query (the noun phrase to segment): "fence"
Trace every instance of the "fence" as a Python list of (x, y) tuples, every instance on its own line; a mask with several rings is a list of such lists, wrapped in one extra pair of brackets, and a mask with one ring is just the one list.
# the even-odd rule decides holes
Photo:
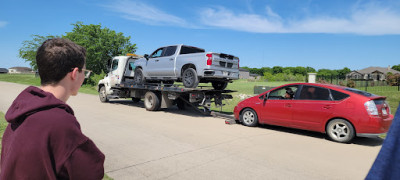
[(387, 80), (376, 80), (372, 79), (369, 75), (366, 79), (349, 79), (344, 76), (335, 76), (331, 75), (333, 76), (317, 76), (317, 82), (320, 83), (326, 83), (354, 88), (355, 88), (366, 91), (377, 91), (375, 92), (384, 91), (400, 91), (400, 76), (389, 76)]

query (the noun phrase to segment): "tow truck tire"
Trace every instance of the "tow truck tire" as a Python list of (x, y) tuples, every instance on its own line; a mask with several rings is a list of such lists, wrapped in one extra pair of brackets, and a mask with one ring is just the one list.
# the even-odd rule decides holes
[(160, 105), (160, 99), (158, 95), (157, 97), (157, 94), (151, 91), (149, 91), (145, 94), (144, 101), (144, 105), (147, 111), (157, 111), (160, 107), (161, 103)]
[(136, 68), (134, 72), (134, 79), (135, 83), (142, 84), (146, 83), (145, 82), (145, 78), (143, 74), (143, 70), (140, 68)]
[(217, 81), (216, 82), (212, 82), (212, 85), (215, 90), (223, 90), (227, 87), (228, 83), (229, 82)]
[(183, 110), (187, 109), (186, 108), (185, 102), (182, 100), (178, 98), (176, 101), (176, 102), (178, 109)]
[(108, 102), (109, 100), (107, 97), (106, 90), (105, 86), (102, 86), (100, 89), (99, 93), (99, 97), (101, 102), (104, 103)]
[(192, 68), (187, 68), (182, 74), (182, 79), (183, 85), (187, 88), (196, 88), (198, 86), (199, 82), (199, 78), (198, 78), (196, 70)]

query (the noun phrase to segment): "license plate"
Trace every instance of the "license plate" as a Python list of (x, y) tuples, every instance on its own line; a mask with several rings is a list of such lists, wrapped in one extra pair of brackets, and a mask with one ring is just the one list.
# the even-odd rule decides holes
[(228, 72), (224, 71), (223, 72), (223, 76), (228, 76)]
[(387, 111), (386, 108), (382, 108), (382, 113), (383, 115), (387, 115)]

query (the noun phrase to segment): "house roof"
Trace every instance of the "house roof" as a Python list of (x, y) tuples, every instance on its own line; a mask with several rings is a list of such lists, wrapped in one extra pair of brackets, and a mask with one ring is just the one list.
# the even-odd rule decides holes
[(369, 74), (377, 71), (386, 74), (389, 72), (393, 73), (394, 74), (400, 74), (400, 72), (392, 69), (388, 67), (389, 68), (379, 67), (370, 67), (356, 71), (362, 74)]
[(29, 71), (29, 72), (33, 70), (32, 69), (27, 67), (12, 67), (8, 69), (14, 69), (18, 71), (24, 72)]

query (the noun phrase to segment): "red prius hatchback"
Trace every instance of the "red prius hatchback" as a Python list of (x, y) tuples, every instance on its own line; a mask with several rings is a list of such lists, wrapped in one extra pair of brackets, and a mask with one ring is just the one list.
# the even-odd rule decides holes
[(234, 114), (235, 118), (247, 126), (256, 126), (258, 123), (282, 126), (326, 133), (332, 140), (345, 143), (350, 141), (356, 136), (372, 137), (387, 132), (393, 119), (387, 102), (385, 101), (386, 97), (376, 95), (356, 89), (345, 87), (325, 84), (305, 83), (294, 83), (285, 85), (272, 89), (261, 94), (242, 101), (234, 108)]

